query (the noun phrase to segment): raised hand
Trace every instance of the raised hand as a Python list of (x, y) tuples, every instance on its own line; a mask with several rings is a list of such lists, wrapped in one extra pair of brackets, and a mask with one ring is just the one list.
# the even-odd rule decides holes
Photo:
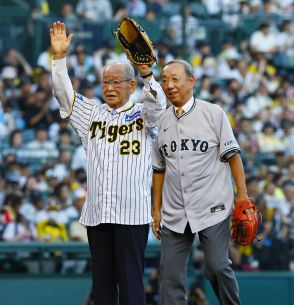
[(66, 29), (65, 24), (59, 21), (53, 23), (52, 27), (50, 29), (50, 34), (51, 46), (54, 58), (55, 59), (60, 59), (65, 57), (73, 36), (73, 34), (71, 34), (67, 36), (66, 33)]
[(152, 72), (151, 67), (147, 64), (134, 64), (138, 70), (141, 76), (145, 76), (150, 74), (150, 76), (147, 78), (151, 78), (151, 75), (150, 73)]

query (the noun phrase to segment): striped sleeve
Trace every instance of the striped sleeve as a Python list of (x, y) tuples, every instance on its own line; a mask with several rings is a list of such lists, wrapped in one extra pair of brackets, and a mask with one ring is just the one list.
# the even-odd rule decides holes
[(61, 59), (52, 61), (52, 78), (53, 92), (59, 104), (59, 109), (61, 117), (64, 119), (68, 118), (70, 115), (72, 110), (72, 106), (74, 101), (75, 95), (68, 73), (66, 63), (66, 58)]
[(66, 58), (57, 60), (53, 60), (52, 65), (52, 78), (53, 92), (59, 104), (60, 115), (64, 119), (69, 119), (71, 123), (76, 130), (82, 141), (84, 147), (86, 148), (87, 135), (89, 131), (92, 111), (95, 105), (95, 101), (90, 100), (83, 96), (74, 92), (68, 73), (66, 63)]
[(84, 148), (86, 149), (87, 138), (90, 127), (91, 117), (95, 102), (79, 94), (75, 93), (75, 96), (74, 101), (72, 105), (72, 110), (69, 119), (72, 125), (77, 132), (82, 141)]

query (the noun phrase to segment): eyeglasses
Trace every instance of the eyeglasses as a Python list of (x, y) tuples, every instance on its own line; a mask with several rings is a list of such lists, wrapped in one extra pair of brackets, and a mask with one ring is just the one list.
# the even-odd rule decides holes
[(125, 79), (127, 80), (122, 80), (106, 81), (102, 81), (102, 86), (107, 86), (112, 85), (114, 87), (120, 87), (123, 82), (127, 82), (133, 80), (131, 79)]
[(164, 86), (168, 85), (171, 80), (173, 83), (174, 84), (178, 84), (182, 78), (174, 77), (173, 77), (169, 79), (168, 78), (164, 78), (160, 80), (160, 83)]

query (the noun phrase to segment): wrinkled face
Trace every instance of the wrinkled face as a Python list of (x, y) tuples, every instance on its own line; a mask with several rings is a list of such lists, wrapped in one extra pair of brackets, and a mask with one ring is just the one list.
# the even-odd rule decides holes
[(114, 64), (106, 68), (104, 71), (102, 79), (102, 92), (104, 101), (112, 108), (118, 108), (124, 105), (129, 99), (131, 94), (135, 91), (136, 85), (136, 81), (133, 79), (127, 79), (125, 73), (125, 65), (117, 63), (119, 64)]
[(184, 65), (180, 63), (173, 63), (164, 67), (161, 77), (161, 84), (164, 91), (167, 97), (175, 107), (181, 107), (192, 97), (193, 93), (193, 87), (195, 83), (195, 79), (194, 76), (188, 76), (185, 71)]

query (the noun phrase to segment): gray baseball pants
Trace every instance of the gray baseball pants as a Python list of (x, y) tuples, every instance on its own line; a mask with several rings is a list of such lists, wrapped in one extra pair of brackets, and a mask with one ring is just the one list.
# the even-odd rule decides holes
[[(228, 256), (228, 244), (230, 236), (229, 223), (229, 217), (227, 219), (215, 225), (198, 232), (200, 242), (204, 252), (205, 262), (205, 275), (209, 280), (216, 295), (219, 301), (220, 305), (240, 305), (239, 290), (235, 275), (231, 267), (231, 262)], [(191, 232), (189, 224), (188, 224), (184, 233), (180, 234), (172, 231), (163, 226), (162, 231), (160, 273), (160, 305), (187, 305), (187, 297), (184, 284), (187, 276), (187, 270), (188, 262), (195, 235)]]

